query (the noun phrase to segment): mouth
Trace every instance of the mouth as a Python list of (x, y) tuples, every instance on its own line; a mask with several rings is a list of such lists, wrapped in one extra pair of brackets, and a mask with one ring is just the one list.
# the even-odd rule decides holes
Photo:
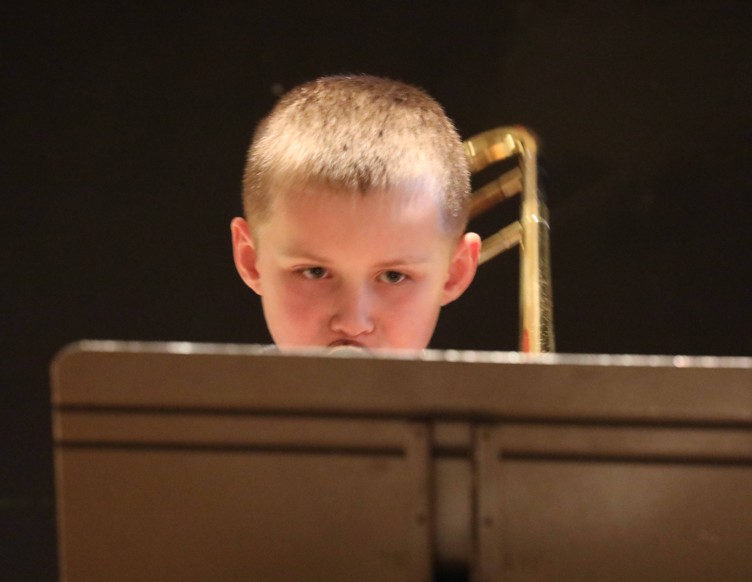
[(356, 341), (343, 339), (339, 339), (329, 343), (327, 347), (331, 348), (335, 348), (344, 346), (362, 349), (366, 349), (364, 345)]
[(358, 342), (347, 340), (338, 340), (328, 345), (328, 355), (335, 357), (364, 357), (370, 355), (370, 351)]

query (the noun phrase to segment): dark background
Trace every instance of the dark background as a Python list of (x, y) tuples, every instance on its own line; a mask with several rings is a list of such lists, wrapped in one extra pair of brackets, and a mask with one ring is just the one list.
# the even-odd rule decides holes
[[(0, 438), (0, 578), (11, 580), (46, 580), (56, 576), (53, 484), (49, 418), (48, 362), (62, 345), (81, 338), (267, 343), (258, 301), (237, 278), (231, 260), (229, 220), (240, 212), (239, 190), (244, 154), (254, 126), (282, 90), (322, 74), (368, 71), (421, 85), (442, 102), (465, 138), (493, 126), (526, 124), (541, 137), (552, 226), (552, 263), (558, 351), (565, 352), (752, 355), (750, 196), (752, 192), (752, 13), (746, 0), (684, 1), (489, 0), (446, 3), (225, 2), (119, 3), (68, 1), (6, 4), (0, 15), (2, 51), (2, 294), (0, 300), (2, 355)], [(509, 253), (483, 268), (468, 294), (445, 310), (433, 346), (507, 351), (516, 347), (517, 253)]]

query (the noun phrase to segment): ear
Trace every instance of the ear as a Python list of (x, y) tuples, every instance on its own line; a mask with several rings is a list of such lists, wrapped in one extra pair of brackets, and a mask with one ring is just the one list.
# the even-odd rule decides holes
[(441, 306), (445, 305), (455, 300), (465, 291), (472, 281), (477, 270), (481, 243), (480, 237), (475, 233), (465, 233), (459, 241), (453, 253), (449, 267), (448, 276), (443, 289)]
[(255, 246), (248, 223), (243, 218), (237, 217), (232, 220), (231, 225), (233, 256), (236, 269), (242, 279), (246, 284), (250, 288), (259, 295), (261, 295), (261, 287), (260, 276), (257, 266), (257, 254)]

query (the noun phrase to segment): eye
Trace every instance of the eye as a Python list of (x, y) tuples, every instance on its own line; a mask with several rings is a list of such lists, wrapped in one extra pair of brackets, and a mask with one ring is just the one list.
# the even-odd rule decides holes
[(316, 280), (325, 278), (329, 274), (325, 268), (318, 266), (314, 266), (316, 267), (312, 267), (301, 269), (300, 272), (306, 279)]
[(400, 272), (396, 271), (386, 271), (381, 273), (379, 277), (383, 282), (394, 285), (398, 284), (404, 281), (407, 277), (406, 275)]

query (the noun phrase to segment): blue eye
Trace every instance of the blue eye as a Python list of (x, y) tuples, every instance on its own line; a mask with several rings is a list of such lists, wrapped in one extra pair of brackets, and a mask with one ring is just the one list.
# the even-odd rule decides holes
[(383, 282), (391, 284), (398, 284), (406, 279), (406, 275), (400, 272), (396, 271), (384, 271), (380, 276), (380, 278)]
[(325, 278), (328, 274), (326, 269), (322, 267), (317, 266), (315, 267), (305, 268), (300, 271), (302, 275), (308, 279), (314, 280), (321, 279)]

